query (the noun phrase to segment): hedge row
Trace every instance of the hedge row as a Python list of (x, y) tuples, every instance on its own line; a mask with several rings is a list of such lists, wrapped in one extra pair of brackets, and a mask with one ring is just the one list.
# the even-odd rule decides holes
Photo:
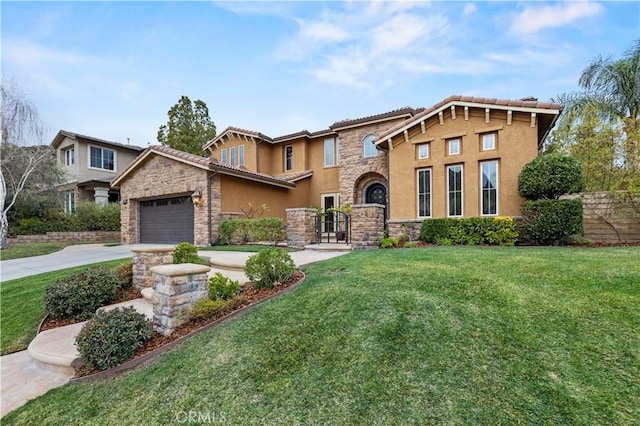
[(468, 218), (456, 218), (426, 219), (422, 224), (420, 235), (421, 240), (427, 242), (441, 244), (459, 244), (476, 245), (481, 244), (513, 246), (517, 240), (519, 234), (517, 230), (516, 220), (511, 217), (470, 217)]
[(285, 227), (283, 219), (279, 218), (257, 218), (253, 219), (233, 219), (221, 221), (219, 225), (219, 244), (227, 244), (233, 241), (249, 242), (252, 241), (269, 241), (275, 243), (286, 239)]
[(20, 219), (17, 224), (12, 224), (9, 235), (37, 235), (49, 232), (106, 231), (120, 231), (120, 207), (118, 203), (99, 204), (92, 202), (83, 202), (78, 205), (74, 213), (69, 214), (59, 211), (48, 213), (45, 218), (30, 218)]

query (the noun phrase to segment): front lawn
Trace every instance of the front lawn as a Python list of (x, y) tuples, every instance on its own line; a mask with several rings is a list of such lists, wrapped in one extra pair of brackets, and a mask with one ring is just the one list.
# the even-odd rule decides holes
[(2, 355), (25, 349), (36, 334), (38, 326), (44, 315), (44, 296), (45, 288), (56, 280), (62, 278), (90, 267), (102, 265), (114, 268), (127, 259), (116, 260), (54, 271), (3, 282), (0, 287), (0, 351)]
[(534, 424), (638, 424), (640, 416), (640, 248), (528, 248), (438, 247), (422, 249), (360, 251), (307, 267), (307, 282), (295, 291), (260, 306), (234, 320), (194, 338), (145, 367), (109, 381), (72, 384), (51, 391), (5, 417), (2, 424), (159, 424), (216, 421), (220, 424)]
[(0, 260), (8, 260), (49, 254), (61, 250), (71, 243), (30, 243), (28, 244), (18, 244), (10, 246), (0, 251)]

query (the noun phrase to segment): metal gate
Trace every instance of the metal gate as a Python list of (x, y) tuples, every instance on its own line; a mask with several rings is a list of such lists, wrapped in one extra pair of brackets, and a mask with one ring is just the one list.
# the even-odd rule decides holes
[(345, 213), (335, 211), (337, 212), (327, 212), (316, 215), (316, 240), (317, 244), (325, 243), (350, 244), (351, 226), (351, 216)]

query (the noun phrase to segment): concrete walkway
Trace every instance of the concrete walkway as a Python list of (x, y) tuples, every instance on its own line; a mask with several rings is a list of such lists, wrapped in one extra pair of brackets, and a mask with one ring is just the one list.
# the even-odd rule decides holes
[[(0, 357), (1, 374), (0, 387), (0, 417), (23, 405), (29, 400), (41, 395), (54, 388), (64, 385), (73, 376), (72, 369), (46, 367), (47, 358), (63, 355), (69, 359), (68, 366), (78, 356), (74, 343), (78, 329), (77, 324), (41, 333), (32, 343), (28, 351), (23, 351)], [(16, 278), (76, 266), (132, 256), (131, 246), (106, 247), (93, 245), (70, 246), (59, 252), (48, 255), (2, 262), (2, 280)], [(232, 279), (246, 281), (243, 270), (246, 261), (253, 253), (222, 251), (200, 251), (199, 255), (210, 258), (212, 269), (209, 275), (220, 272)], [(301, 251), (289, 253), (298, 267), (346, 254), (348, 251)], [(135, 306), (148, 316), (153, 311)], [(5, 271), (5, 263), (13, 262), (10, 271)], [(37, 345), (32, 344), (37, 340), (43, 340)], [(57, 346), (53, 349), (52, 340)]]

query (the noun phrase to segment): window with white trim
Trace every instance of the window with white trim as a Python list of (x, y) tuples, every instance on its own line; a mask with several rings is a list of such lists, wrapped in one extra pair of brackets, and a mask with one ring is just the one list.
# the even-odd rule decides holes
[(481, 215), (486, 216), (498, 215), (498, 187), (499, 183), (498, 178), (498, 161), (490, 161), (486, 162), (481, 162)]
[(67, 191), (65, 192), (64, 193), (64, 207), (65, 213), (70, 214), (74, 212), (75, 210), (75, 192), (73, 191)]
[(456, 155), (460, 154), (461, 148), (461, 143), (460, 139), (451, 139), (447, 141), (448, 149), (448, 155)]
[(365, 158), (376, 157), (378, 152), (378, 151), (374, 143), (375, 137), (376, 136), (372, 134), (368, 134), (363, 140), (363, 157)]
[(447, 208), (449, 217), (459, 217), (463, 216), (463, 166), (460, 165), (447, 166), (447, 185), (448, 191)]
[(65, 165), (67, 166), (71, 166), (75, 164), (75, 149), (71, 148), (64, 151), (65, 157)]
[(244, 166), (245, 164), (245, 154), (244, 145), (239, 145), (238, 148), (238, 165), (240, 166)]
[(226, 149), (221, 149), (221, 162), (226, 164), (227, 162), (227, 149), (225, 148)]
[(328, 138), (324, 140), (324, 166), (334, 166), (338, 164), (339, 160), (339, 138)]
[(417, 217), (431, 217), (431, 206), (432, 202), (431, 197), (431, 188), (432, 184), (431, 179), (431, 169), (421, 169), (417, 171)]
[(289, 171), (293, 170), (293, 148), (292, 144), (284, 147), (284, 155), (285, 171)]
[(115, 151), (109, 149), (92, 146), (91, 145), (89, 151), (90, 163), (90, 168), (111, 171), (115, 171)]
[(492, 132), (493, 133), (487, 133), (482, 135), (482, 150), (485, 151), (492, 150), (496, 149), (496, 133)]
[(236, 166), (236, 152), (235, 147), (233, 147), (229, 148), (230, 165), (232, 166)]
[(429, 145), (430, 144), (426, 143), (425, 144), (421, 144), (417, 145), (418, 160), (419, 159), (425, 159), (429, 158)]

